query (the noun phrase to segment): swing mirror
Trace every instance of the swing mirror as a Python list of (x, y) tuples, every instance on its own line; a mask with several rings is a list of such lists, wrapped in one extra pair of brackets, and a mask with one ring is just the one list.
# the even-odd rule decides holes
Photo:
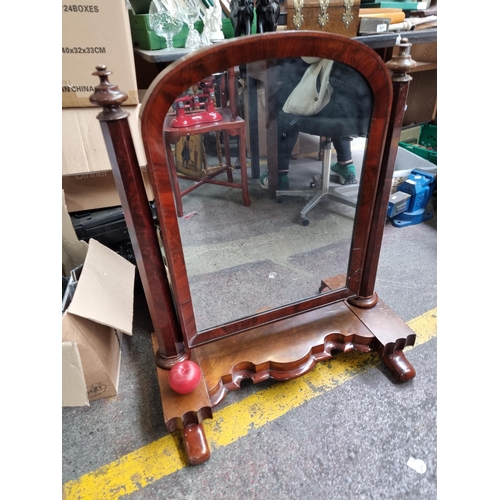
[[(156, 160), (158, 152), (152, 153), (153, 170), (158, 171), (156, 182), (160, 184), (160, 172), (170, 172), (163, 185), (168, 195), (158, 200), (161, 232), (176, 308), (185, 337), (191, 347), (330, 303), (356, 296), (363, 273), (363, 261), (369, 234), (367, 222), (371, 216), (381, 159), (381, 149), (387, 125), (387, 114), (380, 120), (373, 116), (377, 97), (366, 76), (343, 60), (342, 43), (333, 45), (329, 96), (323, 109), (306, 118), (283, 110), (286, 101), (314, 59), (299, 57), (295, 48), (289, 57), (278, 58), (277, 48), (272, 59), (258, 59), (258, 53), (267, 51), (254, 42), (239, 63), (237, 54), (223, 53), (225, 66), (214, 58), (199, 67), (190, 66), (188, 71), (167, 70), (156, 79), (161, 82), (145, 102), (155, 96), (166, 100), (162, 136), (166, 160)], [(243, 122), (243, 137), (232, 128), (212, 128), (207, 110), (224, 113), (223, 108)], [(331, 159), (328, 166), (337, 163), (346, 145), (354, 165), (341, 173), (353, 171), (355, 177), (324, 174), (323, 158)], [(330, 190), (304, 217), (303, 208), (322, 188), (325, 175)], [(203, 130), (193, 124), (174, 126), (172, 122), (187, 115), (204, 124)], [(247, 196), (241, 187), (244, 163), (247, 168)], [(154, 139), (143, 115), (143, 137)], [(213, 110), (200, 102), (212, 91)], [(323, 55), (321, 49), (315, 47), (303, 55), (314, 57)], [(276, 197), (273, 191), (273, 176), (278, 176)], [(229, 174), (224, 168), (229, 160), (231, 164)], [(214, 72), (205, 75), (202, 67)]]

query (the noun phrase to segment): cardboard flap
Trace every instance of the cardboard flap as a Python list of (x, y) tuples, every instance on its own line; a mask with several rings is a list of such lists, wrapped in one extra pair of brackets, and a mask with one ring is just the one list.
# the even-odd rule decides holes
[(135, 266), (110, 249), (92, 239), (89, 242), (89, 247), (82, 273), (72, 302), (68, 309), (69, 313), (79, 316), (116, 329), (132, 336)]
[(64, 276), (68, 277), (72, 269), (73, 269), (84, 263), (88, 249), (88, 244), (83, 241), (79, 241), (70, 218), (65, 201), (64, 191), (62, 191), (62, 272)]
[(82, 363), (78, 347), (75, 342), (62, 342), (62, 406), (90, 406), (87, 391)]

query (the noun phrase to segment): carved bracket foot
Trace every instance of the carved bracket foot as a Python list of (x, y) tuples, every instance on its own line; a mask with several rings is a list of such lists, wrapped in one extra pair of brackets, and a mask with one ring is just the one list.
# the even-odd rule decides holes
[(416, 373), (415, 369), (406, 357), (402, 350), (394, 350), (391, 354), (383, 353), (383, 348), (378, 352), (382, 360), (393, 376), (397, 383), (403, 383), (415, 378)]
[(210, 451), (204, 431), (203, 423), (189, 425), (183, 429), (184, 444), (189, 463), (192, 465), (198, 465), (203, 463), (210, 458)]

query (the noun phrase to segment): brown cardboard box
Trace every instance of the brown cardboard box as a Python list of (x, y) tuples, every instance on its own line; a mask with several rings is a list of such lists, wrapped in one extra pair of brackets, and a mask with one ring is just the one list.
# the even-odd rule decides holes
[(103, 64), (113, 73), (111, 81), (129, 96), (124, 105), (138, 104), (137, 86), (129, 18), (125, 0), (93, 0), (92, 5), (82, 5), (70, 3), (63, 0), (62, 5), (62, 107), (90, 107), (89, 98), (99, 81), (98, 77), (92, 75), (97, 65)]
[(78, 241), (65, 206), (63, 192), (62, 217), (62, 237), (63, 275), (68, 275), (75, 266), (83, 265), (73, 297), (62, 317), (62, 406), (88, 406), (90, 401), (114, 396), (118, 392), (121, 357), (120, 342), (123, 333), (132, 335), (133, 301), (135, 266), (95, 240), (90, 240), (88, 245), (84, 242)]
[[(62, 109), (62, 186), (65, 192), (68, 212), (97, 209), (121, 205), (111, 169), (111, 165), (101, 129), (100, 123), (97, 117), (100, 108)], [(153, 201), (153, 193), (146, 169), (146, 160), (139, 129), (139, 118), (140, 105), (125, 108), (130, 114), (129, 121), (132, 137), (143, 176), (148, 199)]]
[[(70, 213), (119, 206), (122, 204), (118, 193), (113, 175), (110, 171), (84, 174), (78, 174), (71, 176), (62, 176), (62, 187), (65, 192), (67, 208)], [(153, 200), (154, 196), (147, 172), (144, 166), (141, 170), (149, 202)]]
[[(62, 144), (63, 148), (62, 155), (62, 176), (111, 171), (111, 166), (99, 120), (96, 118), (101, 109), (94, 106), (90, 109), (62, 109)], [(139, 115), (141, 104), (125, 108), (130, 115), (128, 119), (132, 137), (140, 166), (146, 166), (146, 159), (139, 128)]]

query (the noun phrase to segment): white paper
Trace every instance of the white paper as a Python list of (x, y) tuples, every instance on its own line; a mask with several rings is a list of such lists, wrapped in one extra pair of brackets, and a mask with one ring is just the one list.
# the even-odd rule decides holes
[(426, 472), (426, 465), (422, 460), (413, 458), (414, 457), (410, 457), (407, 463), (408, 466), (413, 469), (417, 472), (422, 474)]

